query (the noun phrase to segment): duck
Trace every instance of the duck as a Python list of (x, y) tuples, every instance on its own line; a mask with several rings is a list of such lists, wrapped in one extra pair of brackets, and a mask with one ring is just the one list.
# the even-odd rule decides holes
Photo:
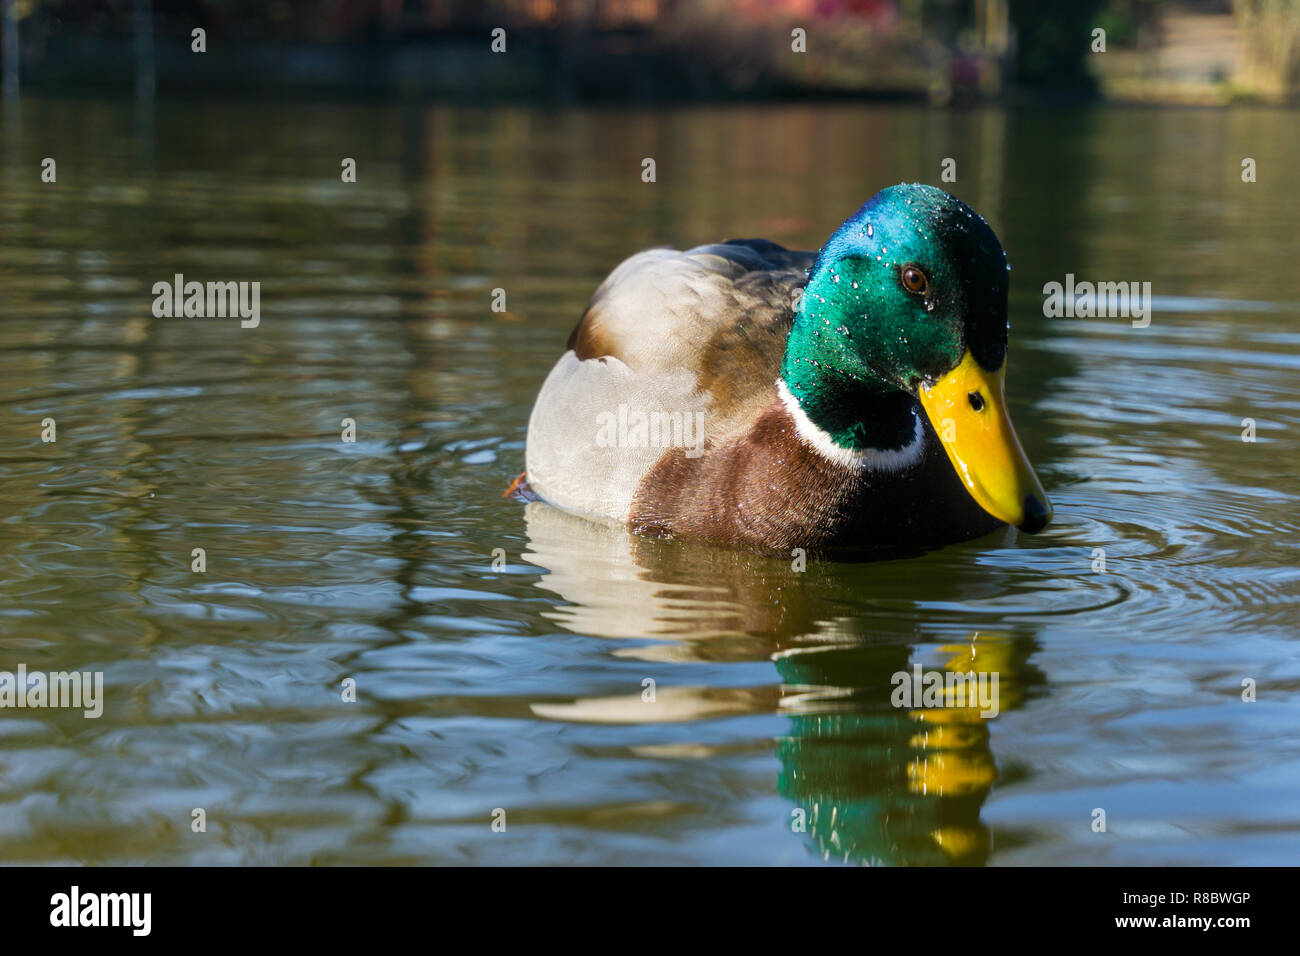
[(936, 186), (904, 183), (881, 190), (840, 225), (817, 252), (792, 250), (766, 239), (736, 239), (686, 249), (654, 248), (631, 255), (599, 285), (537, 395), (527, 426), (524, 470), (511, 489), (578, 516), (655, 537), (697, 539), (753, 550), (816, 553), (883, 546), (939, 546), (969, 540), (1008, 526), (1033, 535), (1052, 520), (1052, 506), (1012, 427), (1005, 396), (1009, 274), (1006, 253), (990, 225), (965, 203)]

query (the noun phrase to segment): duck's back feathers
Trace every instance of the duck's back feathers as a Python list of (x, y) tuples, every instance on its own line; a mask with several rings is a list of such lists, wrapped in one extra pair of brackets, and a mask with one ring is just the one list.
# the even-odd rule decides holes
[(766, 400), (778, 375), (797, 300), (815, 253), (792, 251), (765, 239), (746, 239), (696, 247), (686, 251), (661, 248), (640, 252), (621, 263), (596, 291), (584, 315), (569, 337), (568, 346), (582, 360), (616, 357), (640, 376), (657, 376), (687, 369), (696, 376), (698, 390), (710, 400), (711, 433), (722, 431), (759, 391)]
[[(752, 424), (772, 401), (785, 344), (812, 253), (793, 252), (767, 240), (738, 240), (681, 251), (663, 248), (643, 251), (622, 262), (600, 286), (568, 341), (569, 349), (548, 376), (532, 413), (527, 440), (527, 476), (532, 489), (544, 499), (569, 511), (625, 522), (639, 483), (669, 448), (689, 446), (697, 452)], [(637, 417), (658, 415), (664, 424), (681, 422), (684, 432), (643, 443)]]

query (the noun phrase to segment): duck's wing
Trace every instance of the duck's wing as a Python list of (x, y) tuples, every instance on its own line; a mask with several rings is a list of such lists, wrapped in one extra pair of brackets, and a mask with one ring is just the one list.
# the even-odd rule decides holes
[[(816, 254), (788, 250), (767, 240), (735, 240), (686, 250), (654, 249), (636, 254), (620, 264), (600, 286), (568, 341), (569, 349), (544, 383), (530, 420), (527, 444), (527, 472), (530, 485), (545, 500), (585, 515), (625, 520), (638, 483), (667, 449), (661, 444), (636, 445), (637, 431), (624, 427), (637, 413), (679, 415), (687, 424), (702, 423), (703, 434), (687, 433), (686, 442), (715, 442), (747, 427), (770, 404), (798, 298)], [(608, 426), (613, 421), (618, 441), (611, 448)]]
[(616, 357), (638, 376), (657, 377), (687, 370), (695, 375), (697, 389), (710, 399), (711, 437), (746, 419), (744, 410), (758, 396), (765, 405), (779, 372), (791, 322), (816, 253), (790, 250), (765, 239), (745, 239), (696, 247), (688, 250), (652, 249), (637, 254), (622, 262), (599, 287), (567, 343), (580, 360)]

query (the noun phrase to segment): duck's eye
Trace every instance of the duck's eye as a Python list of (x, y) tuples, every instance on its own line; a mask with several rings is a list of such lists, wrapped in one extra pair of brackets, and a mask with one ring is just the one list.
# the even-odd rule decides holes
[(902, 267), (900, 274), (900, 282), (906, 290), (912, 293), (924, 295), (928, 294), (928, 279), (924, 271), (917, 265), (910, 263)]

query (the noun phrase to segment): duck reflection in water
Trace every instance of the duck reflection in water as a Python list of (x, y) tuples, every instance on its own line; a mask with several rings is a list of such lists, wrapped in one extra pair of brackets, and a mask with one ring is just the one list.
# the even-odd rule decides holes
[[(771, 713), (788, 715), (790, 729), (774, 743), (781, 767), (776, 788), (789, 802), (790, 832), (824, 859), (870, 865), (982, 865), (991, 854), (991, 836), (979, 813), (999, 773), (990, 744), (988, 704), (947, 685), (941, 693), (907, 701), (898, 689), (919, 662), (926, 671), (996, 679), (996, 713), (1014, 711), (1046, 681), (1028, 661), (1037, 646), (1032, 632), (1018, 627), (972, 633), (916, 623), (924, 616), (914, 601), (865, 598), (849, 605), (844, 594), (900, 594), (888, 584), (891, 576), (914, 577), (907, 561), (872, 563), (793, 562), (747, 553), (641, 537), (565, 514), (539, 501), (526, 509), (530, 551), (523, 558), (545, 571), (537, 584), (567, 602), (546, 613), (568, 631), (605, 638), (642, 639), (616, 651), (616, 656), (660, 663), (773, 660), (780, 682), (758, 687), (673, 686), (664, 681), (656, 689), (655, 707), (647, 708), (640, 693), (534, 703), (531, 710), (542, 718), (580, 722), (643, 724)], [(926, 603), (969, 601), (998, 588), (997, 569), (927, 577)]]

